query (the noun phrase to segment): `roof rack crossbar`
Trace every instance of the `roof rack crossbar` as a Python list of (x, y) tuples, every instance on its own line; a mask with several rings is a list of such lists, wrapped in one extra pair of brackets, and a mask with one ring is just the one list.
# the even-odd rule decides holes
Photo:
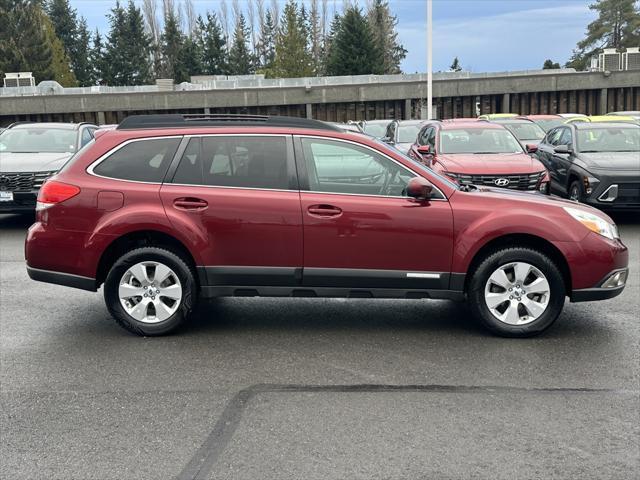
[(294, 117), (258, 115), (232, 114), (158, 114), (156, 115), (133, 115), (126, 118), (118, 125), (117, 130), (144, 129), (199, 127), (223, 127), (232, 125), (253, 126), (265, 126), (340, 131), (339, 127), (317, 120)]

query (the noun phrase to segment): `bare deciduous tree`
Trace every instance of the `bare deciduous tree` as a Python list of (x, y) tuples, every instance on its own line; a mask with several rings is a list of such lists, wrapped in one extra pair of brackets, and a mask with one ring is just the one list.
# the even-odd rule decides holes
[(224, 33), (227, 51), (228, 51), (230, 42), (229, 27), (229, 15), (228, 8), (226, 0), (222, 0), (220, 6), (220, 17)]
[(240, 16), (242, 13), (241, 6), (240, 8), (239, 0), (232, 0), (232, 7), (233, 19), (233, 23), (234, 27), (238, 23)]
[(280, 17), (279, 4), (278, 0), (271, 0), (271, 11), (273, 16), (274, 26), (276, 31), (278, 30)]
[(328, 0), (322, 0), (321, 15), (321, 28), (323, 40), (323, 43), (326, 38), (327, 34), (327, 27), (328, 5)]
[(248, 14), (248, 26), (251, 32), (251, 44), (254, 55), (256, 55), (257, 39), (256, 30), (257, 32), (256, 25), (256, 8), (255, 10), (254, 0), (247, 0)]
[(191, 36), (195, 33), (196, 27), (197, 17), (194, 5), (192, 0), (184, 0), (184, 9), (186, 18), (187, 30), (189, 35)]
[(159, 40), (160, 34), (160, 28), (158, 19), (157, 14), (157, 0), (143, 0), (142, 8), (145, 19), (146, 26), (149, 33), (151, 37), (153, 42), (157, 45)]

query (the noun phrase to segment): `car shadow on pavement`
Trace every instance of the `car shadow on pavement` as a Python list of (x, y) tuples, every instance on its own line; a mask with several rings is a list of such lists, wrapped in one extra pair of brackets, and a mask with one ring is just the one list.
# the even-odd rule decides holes
[[(377, 332), (402, 332), (431, 333), (445, 337), (459, 336), (463, 338), (492, 338), (502, 341), (520, 341), (516, 339), (502, 339), (486, 331), (472, 316), (465, 304), (451, 301), (397, 300), (260, 298), (224, 298), (202, 301), (192, 318), (180, 333), (190, 335), (235, 331), (248, 331), (319, 332), (346, 331)], [(597, 339), (609, 336), (611, 332), (605, 321), (597, 315), (586, 317), (583, 312), (575, 312), (567, 299), (564, 311), (552, 327), (536, 338), (552, 339), (573, 338), (598, 343)]]
[(34, 223), (35, 219), (35, 213), (26, 213), (24, 214), (0, 214), (0, 228), (19, 229), (27, 229)]

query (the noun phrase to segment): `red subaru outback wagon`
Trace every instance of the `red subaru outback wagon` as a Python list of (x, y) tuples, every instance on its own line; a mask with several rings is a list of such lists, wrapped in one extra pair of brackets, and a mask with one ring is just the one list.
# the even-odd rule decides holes
[(467, 299), (471, 311), (491, 331), (506, 336), (531, 336), (548, 328), (560, 314), (567, 295), (572, 301), (608, 299), (622, 293), (627, 277), (628, 254), (610, 217), (585, 205), (538, 194), (456, 184), (377, 140), (316, 121), (283, 117), (158, 115), (128, 117), (115, 129), (100, 133), (39, 191), (36, 220), (26, 239), (27, 268), (31, 279), (95, 291), (104, 283), (104, 297), (111, 314), (122, 327), (141, 335), (160, 335), (174, 330), (188, 318), (200, 297), (269, 296)]

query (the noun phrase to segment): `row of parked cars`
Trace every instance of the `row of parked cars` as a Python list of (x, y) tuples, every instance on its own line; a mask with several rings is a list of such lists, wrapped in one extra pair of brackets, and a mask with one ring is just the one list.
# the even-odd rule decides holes
[[(611, 217), (589, 206), (539, 193), (565, 181), (544, 166), (553, 160), (528, 156), (512, 132), (494, 121), (393, 122), (386, 127), (384, 136), (402, 140), (409, 127), (411, 156), (372, 136), (349, 132), (345, 128), (313, 120), (271, 116), (155, 115), (129, 117), (116, 127), (97, 129), (96, 125), (16, 124), (0, 134), (0, 209), (36, 209), (36, 217), (26, 236), (25, 251), (28, 275), (34, 280), (93, 291), (103, 288), (106, 305), (119, 325), (139, 335), (160, 335), (175, 331), (188, 320), (201, 297), (278, 296), (436, 299), (467, 300), (471, 312), (488, 329), (503, 336), (524, 337), (541, 333), (557, 319), (567, 297), (572, 301), (604, 300), (621, 294), (627, 282), (628, 252)], [(615, 152), (638, 151), (638, 125), (574, 122), (550, 128), (535, 153), (547, 150), (575, 162), (594, 151), (604, 173), (596, 179), (592, 171), (579, 177), (580, 187), (615, 203), (628, 192), (620, 180), (615, 191), (606, 172)], [(599, 194), (606, 183), (606, 197)]]
[(536, 191), (558, 195), (605, 209), (640, 209), (640, 112), (613, 112), (603, 116), (589, 116), (578, 114), (540, 115), (494, 114), (471, 118), (423, 121), (419, 120), (377, 120), (349, 124), (347, 128), (378, 138), (420, 162), (461, 184), (487, 185), (520, 190)]

